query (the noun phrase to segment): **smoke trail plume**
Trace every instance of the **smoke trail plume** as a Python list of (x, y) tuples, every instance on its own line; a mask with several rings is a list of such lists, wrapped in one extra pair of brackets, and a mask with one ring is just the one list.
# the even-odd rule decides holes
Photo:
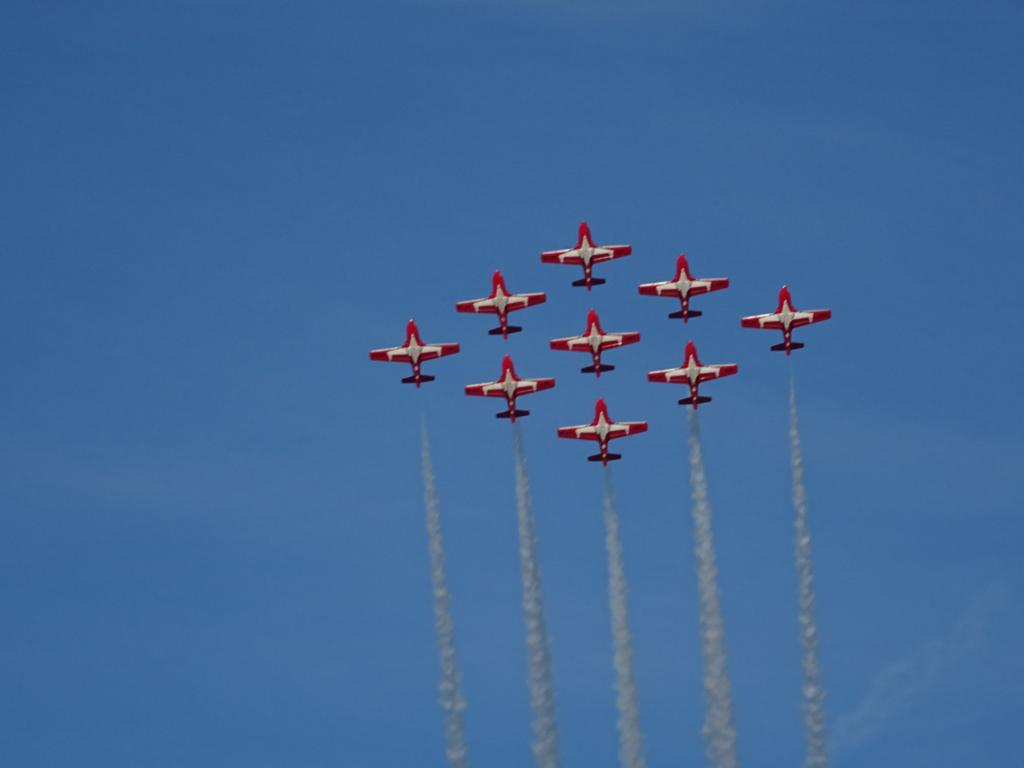
[(696, 410), (688, 410), (689, 430), (689, 454), (693, 504), (692, 510), (697, 566), (706, 709), (704, 732), (709, 759), (713, 768), (734, 768), (738, 765), (730, 683), (727, 670), (723, 623), (718, 593), (716, 564), (711, 525), (711, 511), (703, 462), (699, 418)]
[(608, 563), (609, 595), (616, 679), (620, 763), (623, 768), (646, 768), (642, 736), (640, 728), (636, 686), (633, 669), (632, 641), (627, 618), (627, 589), (619, 530), (619, 521), (616, 507), (610, 467), (605, 467), (605, 482), (604, 517), (606, 532), (606, 544)]
[(454, 641), (454, 631), (446, 583), (445, 560), (437, 494), (426, 420), (425, 415), (421, 423), (421, 460), (431, 572), (433, 590), (435, 626), (441, 667), (440, 702), (445, 714), (445, 738), (447, 762), (450, 768), (468, 768), (469, 764), (462, 713), (466, 706), (460, 687), (460, 675), (457, 663)]
[(558, 768), (561, 762), (559, 749), (549, 646), (544, 615), (539, 566), (537, 559), (533, 516), (522, 436), (518, 423), (513, 426), (515, 449), (515, 471), (520, 560), (523, 591), (523, 603), (528, 661), (528, 681), (532, 712), (533, 750), (538, 768)]
[(830, 741), (834, 757), (840, 760), (874, 738), (901, 715), (921, 701), (942, 678), (971, 654), (980, 650), (995, 613), (1007, 604), (1008, 592), (1003, 583), (995, 582), (975, 597), (971, 604), (948, 633), (931, 639), (911, 654), (885, 667), (872, 680), (864, 696), (854, 709), (836, 721)]
[(806, 768), (827, 768), (827, 741), (825, 731), (824, 698), (817, 649), (817, 628), (814, 615), (814, 592), (810, 534), (807, 522), (807, 509), (794, 381), (791, 377), (789, 399), (789, 431), (792, 471), (792, 491), (795, 525), (795, 557), (798, 579), (799, 623), (803, 654), (803, 704), (807, 752), (804, 763)]

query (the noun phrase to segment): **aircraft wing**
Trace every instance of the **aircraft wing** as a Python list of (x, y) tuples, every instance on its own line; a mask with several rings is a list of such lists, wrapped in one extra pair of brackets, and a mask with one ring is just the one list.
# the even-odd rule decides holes
[(506, 393), (504, 388), (500, 382), (486, 382), (484, 383), (465, 385), (464, 390), (466, 395), (490, 397), (506, 397)]
[[(785, 329), (781, 314), (776, 312), (741, 318), (741, 327), (779, 330)], [(827, 320), (831, 317), (831, 309), (821, 310), (799, 310), (791, 313), (790, 328), (795, 328)]]
[(508, 301), (507, 310), (511, 311), (537, 305), (546, 302), (546, 294), (541, 291), (536, 293), (530, 293), (516, 294), (509, 297)]
[(765, 314), (750, 316), (741, 318), (741, 326), (748, 328), (782, 329), (783, 325), (780, 314), (776, 313), (767, 313)]
[(578, 265), (584, 263), (577, 248), (575, 248), (552, 251), (546, 251), (541, 254), (541, 261), (547, 263), (551, 263), (574, 264)]
[[(681, 292), (677, 280), (641, 284), (638, 289), (640, 294), (645, 295), (678, 297)], [(697, 279), (689, 281), (687, 295), (693, 296), (727, 288), (729, 284), (728, 278), (709, 278), (705, 279)]]
[[(701, 365), (697, 379), (698, 383), (730, 375), (736, 374), (738, 370), (737, 364), (715, 364), (711, 365)], [(656, 371), (652, 371), (647, 374), (648, 381), (666, 383), (688, 383), (687, 368), (671, 368)]]
[(590, 260), (591, 264), (600, 263), (624, 257), (631, 254), (631, 245), (616, 245), (614, 246), (602, 246), (594, 247)]
[[(465, 394), (472, 396), (497, 397), (508, 397), (504, 384), (496, 381), (468, 385), (464, 387)], [(541, 378), (539, 379), (520, 379), (515, 382), (514, 394), (519, 395), (528, 394), (552, 388), (556, 381), (552, 378)]]
[(615, 348), (635, 343), (640, 340), (640, 336), (639, 332), (623, 332), (621, 333), (607, 333), (603, 335), (600, 345), (602, 351), (608, 349)]
[(523, 379), (517, 382), (517, 393), (521, 394), (532, 393), (549, 389), (554, 387), (555, 383), (555, 378), (540, 378), (536, 379)]
[(801, 317), (802, 322), (798, 323), (801, 325), (811, 324), (827, 320), (831, 318), (831, 309), (820, 309), (816, 310), (803, 310), (796, 313), (807, 318)]
[(677, 284), (673, 281), (658, 281), (658, 282), (642, 284), (638, 287), (639, 293), (643, 295), (666, 296), (678, 296), (679, 292)]
[[(491, 297), (456, 302), (456, 311), (466, 313), (479, 313), (494, 314), (498, 313), (496, 300)], [(505, 311), (507, 312), (540, 304), (546, 302), (546, 293), (534, 293), (516, 294), (505, 297)]]
[(441, 343), (437, 344), (426, 344), (421, 348), (419, 356), (420, 360), (430, 360), (454, 354), (459, 351), (459, 345), (456, 343)]
[[(601, 440), (598, 425), (589, 424), (557, 428), (558, 437), (597, 441)], [(608, 440), (640, 433), (647, 431), (648, 427), (647, 422), (616, 422), (606, 425)]]
[(600, 439), (596, 426), (589, 424), (560, 427), (557, 430), (558, 437), (575, 439), (599, 441)]
[[(412, 357), (407, 346), (394, 347), (370, 350), (370, 360), (397, 362), (412, 362)], [(419, 347), (419, 361), (431, 360), (459, 352), (459, 343), (441, 343), (439, 344), (425, 344)]]
[[(617, 245), (613, 246), (596, 246), (591, 249), (590, 264), (599, 263), (627, 256), (631, 253), (631, 245)], [(541, 261), (547, 263), (556, 263), (581, 265), (585, 263), (578, 248), (542, 252)]]
[(573, 336), (562, 338), (554, 339), (549, 342), (550, 349), (568, 351), (589, 351), (590, 349), (586, 336)]
[(647, 422), (615, 422), (609, 426), (608, 439), (623, 437), (646, 432), (648, 428)]
[[(567, 351), (591, 351), (589, 335), (581, 335), (550, 340), (549, 345), (551, 349)], [(638, 342), (640, 338), (639, 332), (625, 332), (621, 333), (610, 333), (602, 334), (598, 349), (602, 351)]]
[(408, 353), (408, 348), (400, 346), (398, 347), (391, 347), (371, 350), (369, 354), (371, 360), (380, 361), (403, 362), (410, 362), (411, 358)]

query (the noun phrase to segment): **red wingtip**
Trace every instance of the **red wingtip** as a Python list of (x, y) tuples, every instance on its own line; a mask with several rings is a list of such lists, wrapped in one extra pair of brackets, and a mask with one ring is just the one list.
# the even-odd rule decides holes
[(580, 247), (583, 243), (584, 239), (591, 243), (594, 243), (592, 237), (588, 223), (584, 220), (579, 224), (578, 233), (578, 239), (576, 247)]
[(688, 262), (685, 254), (680, 254), (677, 258), (675, 279), (678, 281), (680, 277), (684, 276), (690, 281), (692, 278), (689, 271)]

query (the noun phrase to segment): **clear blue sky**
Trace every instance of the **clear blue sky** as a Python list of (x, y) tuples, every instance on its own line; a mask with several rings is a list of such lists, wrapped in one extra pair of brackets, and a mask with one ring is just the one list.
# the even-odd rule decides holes
[[(1024, 682), (1021, 361), (1024, 14), (1015, 2), (516, 2), (295, 3), (151, 0), (147, 2), (5, 2), (0, 18), (0, 605), (0, 764), (34, 766), (443, 766), (442, 738), (418, 456), (419, 411), (426, 408), (432, 427), (473, 764), (519, 768), (531, 762), (509, 428), (461, 386), (493, 377), (508, 350), (522, 375), (557, 376), (558, 388), (527, 400), (526, 430), (566, 767), (617, 764), (599, 474), (582, 445), (554, 439), (554, 426), (587, 420), (596, 395), (607, 396), (613, 418), (650, 420), (650, 433), (623, 442), (617, 476), (643, 727), (651, 766), (702, 765), (700, 661), (681, 392), (644, 382), (644, 371), (678, 363), (690, 337), (708, 362), (739, 362), (740, 375), (707, 388), (716, 400), (702, 414), (742, 764), (795, 767), (803, 754), (786, 421), (787, 359), (766, 351), (777, 335), (739, 329), (738, 316), (772, 309), (779, 284), (788, 281), (798, 307), (831, 306), (835, 319), (801, 334), (808, 347), (794, 356), (806, 456), (829, 724), (858, 711), (857, 732), (836, 756), (843, 768), (1007, 766), (1019, 761)], [(547, 290), (549, 303), (521, 315), (525, 332), (506, 342), (486, 335), (487, 320), (454, 313), (454, 301), (484, 294), (497, 267), (515, 290)], [(367, 361), (367, 349), (399, 342), (406, 319), (416, 317), (428, 340), (462, 341), (464, 353), (431, 366), (438, 380), (418, 392), (397, 382), (408, 370)], [(609, 283), (590, 294), (569, 287), (577, 271), (539, 263), (539, 251), (571, 245), (579, 219), (588, 218), (599, 241), (633, 243), (634, 255), (600, 270)], [(578, 332), (591, 305), (611, 330), (641, 330), (643, 342), (608, 357), (619, 369), (599, 382), (576, 373), (584, 356), (548, 351), (545, 340)], [(731, 288), (694, 305), (706, 314), (687, 326), (664, 319), (672, 302), (636, 296), (636, 283), (666, 278), (682, 249), (699, 275), (731, 277)]]

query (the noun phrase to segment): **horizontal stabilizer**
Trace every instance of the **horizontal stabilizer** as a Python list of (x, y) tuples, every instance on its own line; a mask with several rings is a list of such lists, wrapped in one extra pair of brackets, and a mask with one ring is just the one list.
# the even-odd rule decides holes
[[(601, 285), (606, 283), (606, 279), (592, 277), (588, 283), (591, 285)], [(571, 282), (573, 286), (578, 287), (587, 286), (588, 282), (585, 278)]]
[(531, 411), (517, 409), (514, 411), (507, 411), (501, 412), (496, 414), (496, 418), (507, 418), (512, 419), (520, 417), (529, 415)]
[[(774, 345), (770, 347), (771, 351), (786, 351), (788, 346), (784, 343)], [(802, 348), (805, 346), (803, 343), (795, 342), (790, 342), (789, 349), (793, 350)]]
[(712, 401), (711, 396), (699, 396), (695, 398), (689, 397), (678, 400), (679, 405), (698, 405), (707, 403)]
[(593, 365), (584, 367), (579, 370), (584, 373), (598, 373), (608, 371), (615, 370), (615, 366), (602, 363), (600, 366), (595, 366)]
[(500, 327), (488, 330), (488, 335), (502, 335), (505, 333), (509, 334), (513, 333), (517, 333), (522, 331), (522, 327), (512, 326), (507, 326), (507, 328), (504, 332)]
[[(418, 378), (418, 382), (429, 382), (435, 380), (435, 376), (421, 374)], [(413, 376), (409, 376), (402, 379), (402, 383), (410, 383), (414, 384), (417, 383), (417, 377)]]
[(691, 310), (684, 314), (683, 310), (679, 310), (669, 314), (668, 317), (672, 319), (682, 319), (686, 317), (697, 317), (702, 316), (703, 313), (701, 311)]
[(588, 457), (588, 461), (595, 462), (606, 461), (613, 461), (621, 459), (621, 455), (614, 453), (608, 453), (606, 457), (602, 457), (601, 453), (589, 456)]

